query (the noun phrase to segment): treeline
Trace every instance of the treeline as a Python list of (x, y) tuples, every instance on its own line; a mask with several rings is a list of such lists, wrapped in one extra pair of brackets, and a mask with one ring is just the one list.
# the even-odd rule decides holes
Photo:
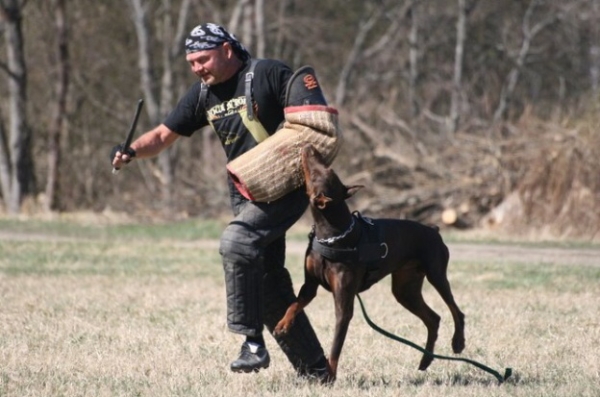
[[(386, 213), (424, 219), (432, 213), (477, 199), (478, 215), (490, 210), (519, 184), (519, 166), (498, 160), (487, 176), (474, 175), (483, 148), (500, 160), (504, 141), (524, 132), (517, 127), (524, 117), (555, 125), (587, 115), (597, 96), (600, 83), (600, 3), (594, 0), (448, 0), (325, 0), (317, 2), (294, 0), (102, 0), (0, 0), (0, 31), (4, 39), (0, 46), (0, 194), (5, 213), (16, 214), (25, 210), (67, 211), (111, 209), (139, 214), (186, 215), (213, 215), (227, 207), (224, 165), (219, 144), (210, 131), (204, 131), (170, 149), (154, 161), (136, 162), (118, 175), (112, 175), (108, 155), (111, 147), (125, 138), (138, 98), (146, 101), (137, 134), (160, 122), (193, 80), (184, 59), (181, 40), (194, 25), (209, 21), (226, 25), (257, 57), (277, 57), (296, 68), (308, 63), (314, 66), (330, 103), (340, 110), (346, 143), (337, 163), (343, 177), (376, 185), (363, 204)], [(452, 199), (458, 190), (444, 188), (446, 183), (456, 184), (455, 176), (483, 178), (484, 182), (463, 185), (460, 198)], [(491, 193), (476, 192), (494, 186)], [(424, 194), (424, 186), (437, 186)]]

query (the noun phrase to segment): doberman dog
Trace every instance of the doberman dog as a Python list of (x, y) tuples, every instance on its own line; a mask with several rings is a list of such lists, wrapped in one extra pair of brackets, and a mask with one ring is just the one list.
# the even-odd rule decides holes
[[(306, 307), (316, 295), (319, 284), (331, 292), (334, 298), (336, 321), (334, 337), (328, 361), (329, 377), (323, 382), (333, 382), (337, 375), (337, 368), (342, 348), (353, 313), (355, 295), (366, 290), (389, 274), (392, 278), (391, 288), (396, 301), (422, 320), (427, 329), (426, 350), (432, 353), (438, 334), (440, 316), (427, 305), (422, 295), (424, 277), (433, 285), (449, 308), (454, 321), (454, 334), (452, 340), (452, 348), (455, 353), (461, 353), (465, 346), (464, 327), (464, 315), (455, 302), (446, 273), (449, 259), (449, 250), (440, 236), (438, 228), (407, 220), (391, 219), (371, 219), (351, 212), (345, 200), (354, 195), (363, 185), (345, 186), (333, 170), (325, 166), (319, 153), (309, 144), (301, 150), (302, 165), (311, 212), (315, 223), (309, 236), (310, 240), (305, 259), (305, 281), (298, 294), (297, 300), (292, 303), (274, 330), (275, 334), (284, 334), (293, 325), (294, 317)], [(424, 354), (419, 365), (419, 370), (426, 370), (434, 358), (430, 354)]]

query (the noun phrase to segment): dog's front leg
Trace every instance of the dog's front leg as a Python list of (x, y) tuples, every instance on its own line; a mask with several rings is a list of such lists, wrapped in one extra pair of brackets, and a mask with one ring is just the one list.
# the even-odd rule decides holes
[(296, 316), (313, 300), (316, 295), (319, 284), (314, 280), (308, 278), (300, 290), (297, 299), (288, 308), (283, 318), (277, 324), (273, 331), (274, 335), (281, 335), (287, 333), (293, 324)]
[(334, 337), (330, 353), (329, 364), (330, 376), (335, 380), (337, 373), (337, 369), (343, 345), (346, 337), (350, 322), (353, 316), (354, 304), (354, 299), (356, 288), (354, 277), (349, 280), (344, 280), (344, 277), (340, 277), (337, 281), (331, 284), (335, 304), (336, 324), (334, 333)]

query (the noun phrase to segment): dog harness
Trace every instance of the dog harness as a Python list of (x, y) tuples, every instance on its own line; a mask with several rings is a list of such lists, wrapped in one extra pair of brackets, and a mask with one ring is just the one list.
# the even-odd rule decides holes
[[(385, 241), (384, 230), (381, 226), (385, 220), (375, 220), (364, 217), (356, 210), (353, 214), (353, 221), (348, 230), (341, 235), (327, 239), (317, 239), (314, 225), (309, 235), (309, 244), (310, 248), (324, 257), (331, 261), (347, 263), (365, 263), (367, 266), (365, 277), (362, 284), (361, 290), (366, 290), (380, 279), (380, 262), (388, 256), (389, 248)], [(332, 244), (341, 240), (351, 232), (355, 226), (360, 234), (358, 244), (353, 247), (333, 247)]]

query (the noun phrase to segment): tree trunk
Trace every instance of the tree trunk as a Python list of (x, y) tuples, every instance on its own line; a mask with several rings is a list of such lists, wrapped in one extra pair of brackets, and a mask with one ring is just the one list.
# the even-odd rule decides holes
[(334, 103), (337, 108), (341, 107), (345, 100), (347, 87), (349, 83), (350, 76), (354, 68), (356, 63), (360, 57), (361, 51), (369, 33), (376, 25), (376, 24), (384, 10), (383, 6), (379, 7), (369, 15), (366, 15), (364, 20), (359, 23), (358, 31), (354, 39), (353, 46), (342, 68), (335, 93)]
[(266, 40), (265, 33), (264, 10), (264, 0), (256, 0), (255, 5), (255, 15), (256, 47), (256, 58), (264, 58), (266, 55)]
[(504, 118), (517, 83), (526, 60), (530, 52), (530, 48), (533, 40), (537, 34), (560, 18), (560, 14), (550, 16), (540, 21), (532, 27), (530, 27), (531, 18), (534, 11), (537, 6), (543, 0), (531, 0), (528, 8), (523, 18), (522, 26), (523, 38), (520, 49), (514, 63), (513, 67), (509, 73), (500, 95), (498, 106), (495, 111), (493, 120), (495, 124)]
[(452, 88), (451, 104), (449, 129), (448, 133), (451, 140), (459, 125), (461, 101), (462, 71), (463, 67), (464, 47), (466, 36), (466, 27), (467, 13), (466, 0), (458, 0), (458, 18), (456, 27), (457, 35), (455, 51), (454, 70), (454, 74)]
[(410, 17), (411, 21), (409, 37), (409, 60), (410, 68), (409, 70), (408, 95), (410, 107), (410, 111), (411, 119), (414, 120), (417, 116), (419, 112), (419, 107), (416, 94), (416, 90), (418, 75), (418, 43), (419, 23), (417, 7), (419, 0), (411, 0), (410, 11)]
[(591, 28), (590, 34), (591, 38), (589, 46), (590, 70), (590, 83), (592, 90), (593, 97), (597, 97), (600, 86), (600, 30), (598, 25), (600, 22), (600, 5), (596, 0), (592, 4), (592, 17), (595, 22)]
[[(132, 11), (132, 18), (134, 22), (138, 41), (139, 49), (138, 53), (141, 85), (144, 96), (148, 116), (152, 125), (158, 125), (164, 118), (168, 110), (173, 106), (175, 95), (174, 81), (173, 60), (180, 56), (183, 52), (181, 44), (186, 33), (185, 28), (191, 4), (191, 0), (185, 0), (181, 3), (178, 15), (179, 19), (175, 28), (171, 15), (172, 11), (171, 0), (162, 0), (162, 18), (154, 18), (163, 21), (162, 36), (154, 41), (162, 44), (163, 50), (160, 85), (156, 83), (157, 77), (152, 63), (151, 36), (147, 15), (147, 9), (149, 5), (142, 0), (128, 0)], [(174, 208), (173, 195), (173, 187), (175, 176), (175, 166), (177, 155), (177, 147), (167, 149), (159, 154), (158, 159), (160, 170), (161, 193), (164, 211), (167, 216), (173, 213)]]
[(8, 214), (16, 214), (20, 212), (22, 200), (28, 193), (32, 193), (34, 184), (33, 163), (31, 155), (31, 133), (26, 122), (26, 101), (27, 74), (24, 56), (24, 45), (22, 33), (22, 18), (20, 1), (15, 0), (0, 0), (0, 18), (4, 23), (4, 32), (7, 54), (7, 64), (3, 67), (7, 71), (9, 96), (8, 100), (9, 106), (8, 151), (9, 184), (8, 191), (2, 191), (5, 203)]
[(55, 11), (55, 22), (57, 38), (57, 74), (55, 82), (55, 87), (56, 99), (51, 122), (48, 132), (48, 161), (47, 180), (45, 192), (46, 198), (44, 204), (46, 212), (61, 208), (59, 196), (60, 184), (59, 170), (61, 155), (60, 146), (63, 126), (66, 115), (66, 109), (70, 75), (70, 67), (68, 43), (68, 34), (65, 10), (65, 0), (53, 0), (52, 5)]
[(285, 59), (285, 49), (287, 41), (286, 38), (286, 29), (290, 29), (286, 25), (286, 20), (287, 14), (293, 10), (294, 2), (290, 0), (280, 0), (279, 5), (277, 19), (277, 28), (274, 42), (274, 46), (273, 57), (280, 59)]
[(4, 120), (0, 112), (0, 190), (0, 197), (5, 197), (5, 198), (10, 196), (10, 182), (11, 178), (10, 155), (8, 147), (8, 141), (6, 133), (5, 128)]
[(254, 34), (253, 19), (254, 5), (249, 1), (245, 3), (245, 4), (242, 10), (241, 32), (241, 41), (246, 48), (253, 52), (252, 50), (254, 47)]
[[(245, 17), (245, 11), (251, 0), (238, 0), (232, 12), (227, 28), (228, 31), (238, 37), (238, 39), (244, 39), (244, 37), (240, 37), (238, 32), (240, 31), (240, 20)], [(242, 43), (249, 49), (250, 42), (246, 43)]]

